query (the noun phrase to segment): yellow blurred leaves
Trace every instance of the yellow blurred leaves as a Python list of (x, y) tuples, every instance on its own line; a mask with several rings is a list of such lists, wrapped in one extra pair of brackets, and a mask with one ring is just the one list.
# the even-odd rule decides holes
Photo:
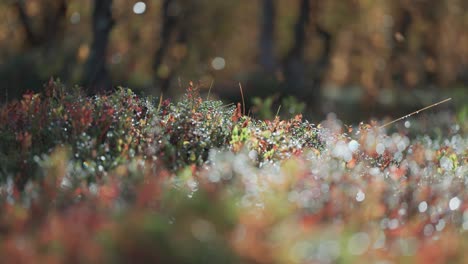
[(88, 44), (82, 44), (78, 49), (78, 50), (76, 55), (79, 62), (83, 62), (89, 57), (90, 49)]

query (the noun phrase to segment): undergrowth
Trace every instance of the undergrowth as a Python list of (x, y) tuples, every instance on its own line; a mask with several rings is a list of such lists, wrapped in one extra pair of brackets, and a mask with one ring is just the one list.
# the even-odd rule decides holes
[(344, 126), (332, 116), (317, 126), (306, 121), (299, 115), (285, 121), (277, 117), (260, 121), (243, 114), (241, 105), (226, 105), (219, 101), (202, 100), (196, 87), (190, 85), (184, 98), (180, 102), (156, 101), (135, 95), (130, 89), (120, 88), (112, 94), (86, 97), (79, 88), (70, 89), (52, 80), (41, 94), (26, 93), (21, 100), (4, 105), (0, 112), (0, 258), (19, 263), (104, 263), (150, 262), (171, 263), (347, 263), (403, 262), (462, 263), (467, 261), (468, 237), (468, 196), (466, 192), (468, 181), (468, 137), (462, 128), (467, 125), (453, 123), (437, 137), (420, 134), (412, 136), (404, 128), (390, 133), (373, 125)]

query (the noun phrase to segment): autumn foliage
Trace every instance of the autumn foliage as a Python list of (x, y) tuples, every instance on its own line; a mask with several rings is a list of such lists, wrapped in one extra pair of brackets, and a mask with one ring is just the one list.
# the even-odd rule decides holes
[(259, 120), (242, 114), (239, 107), (202, 99), (193, 85), (189, 86), (185, 97), (178, 103), (136, 96), (131, 90), (122, 88), (111, 94), (87, 97), (78, 88), (70, 89), (52, 80), (41, 94), (25, 94), (22, 100), (5, 105), (0, 110), (0, 256), (9, 263), (354, 263), (396, 262), (425, 263), (463, 263), (468, 261), (468, 196), (466, 192), (468, 171), (468, 137), (459, 125), (442, 126), (443, 136), (413, 135), (402, 130), (391, 133), (372, 125), (344, 126), (332, 117), (318, 125), (310, 124), (299, 115), (289, 120)]

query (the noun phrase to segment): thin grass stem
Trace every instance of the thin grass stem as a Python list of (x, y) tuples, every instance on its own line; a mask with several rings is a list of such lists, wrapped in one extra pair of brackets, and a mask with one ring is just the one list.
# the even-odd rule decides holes
[(413, 115), (431, 108), (449, 101), (453, 98), (448, 98), (446, 99), (433, 104), (420, 109), (415, 111), (411, 113), (394, 120), (383, 125), (379, 127), (379, 129), (383, 128), (401, 120), (405, 119)]

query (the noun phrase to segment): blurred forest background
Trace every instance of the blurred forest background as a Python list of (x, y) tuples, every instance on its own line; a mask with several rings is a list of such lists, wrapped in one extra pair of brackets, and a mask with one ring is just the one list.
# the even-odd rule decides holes
[(163, 92), (165, 98), (180, 96), (191, 79), (206, 93), (212, 85), (211, 94), (227, 101), (240, 101), (239, 82), (243, 87), (246, 99), (254, 111), (281, 106), (288, 111), (304, 110), (302, 101), (315, 119), (322, 119), (324, 113), (334, 111), (341, 117), (353, 121), (372, 116), (397, 115), (448, 97), (455, 98), (455, 106), (466, 105), (468, 98), (468, 0), (329, 0), (325, 1), (309, 0), (156, 0), (138, 1), (116, 0), (1, 0), (0, 8), (0, 103), (17, 98), (26, 90), (39, 91), (51, 76), (59, 78), (70, 87), (78, 83), (90, 93), (110, 91), (116, 85), (129, 87), (142, 94), (158, 96)]

